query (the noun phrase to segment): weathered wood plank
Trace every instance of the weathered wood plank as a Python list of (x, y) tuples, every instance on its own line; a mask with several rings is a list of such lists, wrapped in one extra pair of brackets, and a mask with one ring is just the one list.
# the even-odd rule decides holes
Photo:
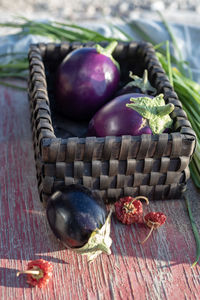
[[(200, 283), (200, 268), (198, 264), (193, 270), (190, 266), (194, 260), (196, 248), (184, 200), (175, 200), (151, 202), (149, 207), (145, 207), (146, 211), (155, 210), (164, 212), (168, 217), (166, 224), (153, 234), (151, 238), (143, 245), (138, 242), (143, 240), (149, 230), (143, 226), (126, 226), (120, 223), (113, 217), (111, 235), (113, 239), (112, 252), (110, 256), (103, 255), (99, 257), (92, 263), (88, 264), (85, 257), (83, 257), (63, 248), (53, 235), (48, 226), (44, 209), (39, 200), (37, 186), (31, 130), (29, 119), (29, 107), (26, 93), (0, 87), (0, 206), (0, 299), (52, 299), (101, 299), (199, 299)], [(54, 268), (53, 279), (45, 289), (31, 288), (27, 284), (24, 276), (16, 277), (16, 270), (27, 267), (27, 262), (37, 258), (42, 258), (52, 262)], [(200, 196), (190, 181), (189, 188), (193, 213), (199, 229), (200, 225), (199, 213), (200, 209)]]

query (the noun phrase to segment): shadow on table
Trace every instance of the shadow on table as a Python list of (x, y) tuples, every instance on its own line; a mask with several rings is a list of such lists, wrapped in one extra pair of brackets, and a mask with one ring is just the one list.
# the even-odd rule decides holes
[[(44, 221), (44, 215), (41, 219), (41, 216), (37, 214), (26, 211), (23, 213), (28, 214), (24, 217), (28, 220), (28, 223), (36, 224), (40, 227), (36, 228), (37, 227), (33, 226), (34, 230), (26, 230), (27, 223), (23, 224), (20, 232), (12, 230), (11, 226), (7, 232), (6, 231), (7, 236), (4, 235), (0, 236), (6, 239), (3, 247), (0, 251), (0, 261), (2, 261), (0, 269), (0, 286), (20, 288), (32, 288), (26, 281), (26, 275), (20, 275), (17, 279), (17, 272), (21, 270), (17, 269), (2, 267), (3, 260), (15, 260), (17, 266), (17, 261), (24, 261), (23, 268), (26, 269), (28, 262), (38, 259), (43, 259), (52, 263), (63, 264), (68, 264), (67, 255), (66, 254), (66, 259), (58, 258), (56, 252), (60, 252), (67, 249), (53, 236), (49, 229), (45, 230), (47, 225)], [(43, 224), (40, 223), (43, 219)], [(25, 231), (27, 234), (24, 235)]]
[(10, 287), (21, 288), (32, 288), (26, 281), (26, 280), (25, 276), (20, 276), (18, 280), (16, 280), (16, 275), (18, 270), (4, 267), (0, 267), (0, 286)]

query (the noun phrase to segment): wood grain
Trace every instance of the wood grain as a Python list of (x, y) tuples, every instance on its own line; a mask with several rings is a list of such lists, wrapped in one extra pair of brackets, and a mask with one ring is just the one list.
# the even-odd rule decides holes
[[(53, 300), (66, 299), (97, 299), (101, 300), (118, 299), (199, 299), (200, 285), (200, 269), (199, 264), (192, 270), (191, 265), (195, 258), (196, 247), (184, 200), (171, 200), (151, 202), (149, 207), (145, 206), (146, 212), (151, 210), (162, 211), (167, 215), (167, 221), (165, 225), (157, 230), (145, 244), (141, 245), (139, 241), (143, 240), (148, 233), (148, 229), (142, 225), (134, 226), (126, 226), (118, 222), (113, 215), (111, 235), (113, 239), (111, 256), (102, 255), (89, 265), (84, 257), (64, 248), (55, 238), (49, 228), (45, 214), (45, 210), (39, 200), (31, 132), (29, 107), (27, 93), (0, 86), (0, 109), (1, 113), (0, 122), (0, 287), (0, 299), (4, 300), (33, 299)], [(42, 258), (52, 262), (54, 269), (53, 278), (45, 289), (31, 288), (27, 285), (25, 276), (16, 277), (17, 269), (26, 268), (28, 260)], [(200, 195), (195, 189), (191, 181), (189, 181), (188, 188), (193, 214), (199, 230), (200, 230)]]

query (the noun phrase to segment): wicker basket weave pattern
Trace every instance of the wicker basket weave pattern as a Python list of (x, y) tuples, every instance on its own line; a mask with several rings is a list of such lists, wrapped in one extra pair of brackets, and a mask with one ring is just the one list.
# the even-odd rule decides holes
[(173, 120), (173, 132), (169, 134), (133, 136), (109, 137), (104, 138), (71, 136), (66, 138), (55, 136), (55, 125), (52, 120), (53, 94), (53, 80), (57, 66), (67, 54), (77, 48), (84, 46), (91, 46), (92, 44), (71, 43), (51, 44), (42, 44), (32, 45), (29, 52), (29, 95), (34, 147), (38, 182), (41, 200), (45, 201), (52, 192), (61, 184), (80, 183), (98, 193), (100, 197), (106, 201), (115, 200), (124, 195), (144, 195), (152, 199), (166, 199), (179, 198), (190, 175), (188, 166), (196, 144), (196, 137), (179, 100), (170, 83), (155, 54), (153, 47), (147, 43), (119, 43), (113, 55), (122, 66), (122, 76), (125, 82), (129, 70), (134, 69), (135, 61), (140, 60), (134, 71), (141, 76), (145, 67), (148, 71), (150, 81), (157, 89), (158, 93), (163, 93), (166, 103), (172, 103), (176, 106), (171, 116)]

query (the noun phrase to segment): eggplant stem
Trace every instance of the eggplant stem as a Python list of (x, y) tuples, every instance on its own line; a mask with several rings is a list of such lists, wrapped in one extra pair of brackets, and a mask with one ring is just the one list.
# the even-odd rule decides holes
[(101, 45), (97, 44), (96, 44), (95, 48), (96, 47), (97, 52), (106, 56), (111, 57), (112, 54), (118, 43), (117, 41), (114, 41), (110, 42), (104, 49)]
[(129, 77), (134, 80), (126, 85), (133, 86), (140, 88), (141, 90), (144, 94), (148, 94), (148, 91), (150, 91), (155, 95), (157, 91), (154, 87), (152, 87), (148, 79), (148, 73), (147, 69), (145, 69), (142, 78), (137, 76), (138, 75), (134, 75), (132, 71), (129, 72)]
[(107, 54), (110, 55), (112, 54), (118, 43), (117, 41), (112, 41), (112, 42), (108, 44), (109, 45), (105, 47), (104, 52), (105, 50)]
[(120, 70), (120, 66), (118, 62), (113, 58), (112, 54), (118, 43), (117, 41), (113, 41), (111, 42), (104, 48), (98, 44), (95, 45), (96, 50), (98, 53), (106, 56), (109, 57), (116, 66), (118, 69), (119, 70)]

